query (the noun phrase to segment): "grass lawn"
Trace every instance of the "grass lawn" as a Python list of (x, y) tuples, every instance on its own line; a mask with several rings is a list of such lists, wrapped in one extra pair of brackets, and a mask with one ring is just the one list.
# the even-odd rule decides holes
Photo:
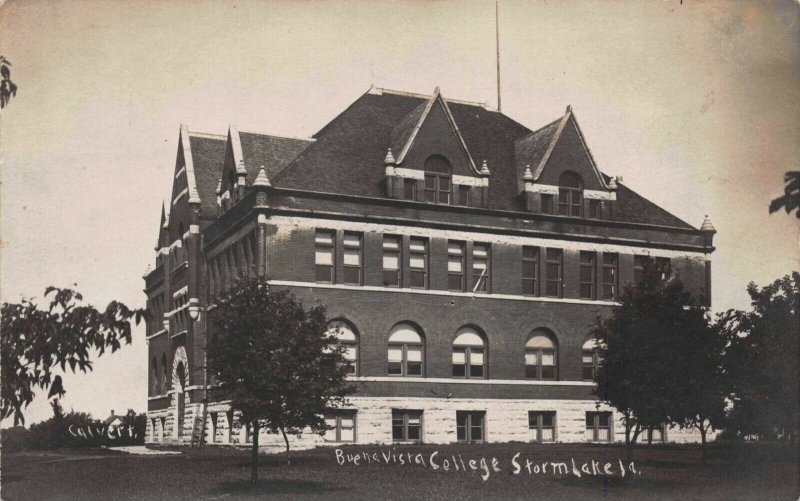
[[(800, 473), (797, 450), (756, 444), (735, 447), (711, 444), (708, 464), (702, 466), (698, 447), (673, 445), (637, 448), (632, 472), (629, 467), (622, 478), (618, 460), (627, 466), (624, 448), (615, 445), (553, 444), (517, 444), (382, 446), (350, 446), (341, 448), (343, 459), (359, 454), (359, 463), (339, 464), (335, 447), (293, 452), (293, 465), (287, 466), (282, 455), (261, 456), (261, 483), (249, 484), (249, 451), (226, 448), (179, 449), (184, 454), (165, 456), (138, 456), (100, 449), (3, 454), (2, 459), (2, 500), (68, 499), (229, 499), (233, 498), (368, 499), (507, 499), (524, 498), (573, 500), (602, 498), (629, 499), (777, 499), (796, 500), (800, 494)], [(579, 471), (585, 462), (590, 473), (577, 477), (572, 471), (572, 459)], [(554, 473), (552, 463), (564, 462), (569, 473)], [(394, 461), (392, 454), (403, 454), (406, 465)], [(612, 476), (601, 474), (607, 462), (611, 464)], [(511, 461), (518, 452), (519, 474)], [(526, 458), (532, 461), (531, 474), (526, 468)], [(499, 473), (492, 468), (492, 458), (496, 458)], [(489, 478), (481, 464), (481, 457), (485, 459)], [(432, 461), (439, 469), (433, 469), (429, 458), (438, 450)], [(541, 473), (541, 462), (548, 462), (546, 471)], [(591, 460), (601, 472), (595, 476)], [(444, 470), (445, 458), (449, 460), (449, 471)], [(470, 468), (470, 460), (475, 460), (476, 471)], [(410, 452), (412, 464), (406, 463)], [(414, 462), (418, 457), (425, 465)]]

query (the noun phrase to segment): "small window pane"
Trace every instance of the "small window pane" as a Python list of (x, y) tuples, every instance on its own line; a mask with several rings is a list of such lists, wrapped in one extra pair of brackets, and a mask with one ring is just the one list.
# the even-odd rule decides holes
[(390, 346), (388, 350), (388, 361), (402, 361), (402, 346)]
[(317, 249), (315, 253), (315, 260), (316, 264), (321, 265), (333, 265), (332, 257), (332, 253), (330, 250), (322, 249)]
[(383, 268), (387, 270), (395, 270), (399, 268), (399, 256), (396, 254), (385, 254), (383, 257)]
[(344, 249), (344, 265), (360, 266), (361, 254), (360, 250), (352, 249)]
[(424, 269), (425, 265), (425, 260), (424, 256), (420, 255), (414, 255), (410, 256), (410, 268)]
[(422, 362), (422, 352), (421, 347), (415, 347), (407, 346), (407, 357), (408, 361), (413, 362)]
[(452, 363), (455, 364), (464, 364), (466, 360), (465, 356), (465, 352), (462, 350), (454, 350), (452, 354)]

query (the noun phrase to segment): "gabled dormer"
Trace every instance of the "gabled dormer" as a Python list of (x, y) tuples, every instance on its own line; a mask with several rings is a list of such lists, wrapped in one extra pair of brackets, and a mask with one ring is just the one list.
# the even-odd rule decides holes
[(229, 126), (226, 143), (226, 147), (223, 167), (217, 189), (219, 212), (221, 214), (225, 212), (240, 199), (244, 196), (247, 172), (244, 166), (244, 159), (242, 153), (241, 143), (238, 129), (233, 126)]
[(613, 212), (612, 208), (616, 197), (616, 181), (603, 175), (595, 163), (571, 107), (569, 107), (561, 118), (518, 140), (515, 144), (515, 157), (517, 170), (518, 188), (524, 202), (525, 210), (538, 213), (594, 219), (610, 219)]
[(384, 160), (386, 193), (389, 197), (437, 204), (485, 207), (488, 199), (487, 193), (490, 171), (485, 161), (478, 165), (470, 152), (446, 101), (437, 86), (432, 96), (398, 121), (391, 132), (390, 143)]

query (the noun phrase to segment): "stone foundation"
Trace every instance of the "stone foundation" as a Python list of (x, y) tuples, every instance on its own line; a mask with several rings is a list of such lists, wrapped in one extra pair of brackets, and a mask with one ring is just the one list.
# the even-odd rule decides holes
[[(612, 411), (611, 442), (624, 442), (624, 430), (620, 414), (607, 407), (588, 400), (517, 400), (495, 399), (459, 399), (391, 397), (351, 397), (348, 409), (356, 409), (356, 444), (392, 444), (392, 409), (423, 410), (422, 441), (426, 443), (456, 443), (456, 411), (485, 411), (485, 442), (527, 442), (532, 440), (532, 433), (528, 426), (528, 411), (556, 411), (556, 426), (555, 441), (573, 443), (587, 442), (586, 412)], [(239, 413), (235, 412), (229, 421), (229, 406), (224, 403), (213, 403), (208, 405), (205, 428), (205, 443), (212, 445), (250, 446), (251, 442), (247, 436), (247, 429), (239, 420)], [(179, 439), (173, 434), (174, 406), (166, 410), (148, 412), (147, 443), (190, 443), (195, 412), (202, 413), (202, 404), (187, 404), (182, 425), (182, 432)], [(306, 433), (299, 437), (289, 436), (290, 447), (294, 450), (334, 444), (313, 433)], [(665, 441), (679, 443), (700, 442), (699, 431), (669, 427)], [(258, 441), (263, 451), (277, 452), (285, 449), (282, 435), (267, 433), (262, 430)], [(159, 424), (163, 417), (165, 421), (163, 435)], [(713, 440), (716, 432), (710, 432), (708, 439)], [(642, 435), (639, 441), (647, 442)]]

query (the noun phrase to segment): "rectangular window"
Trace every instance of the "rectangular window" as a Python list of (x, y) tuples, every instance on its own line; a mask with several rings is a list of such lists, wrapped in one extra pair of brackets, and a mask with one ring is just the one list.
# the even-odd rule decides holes
[(670, 280), (671, 276), (671, 259), (663, 257), (657, 257), (655, 260), (655, 266), (660, 278), (661, 282), (666, 282)]
[(428, 240), (423, 238), (411, 238), (409, 250), (409, 279), (411, 288), (427, 288), (428, 252)]
[(343, 245), (343, 283), (353, 285), (362, 285), (362, 243), (363, 235), (355, 233), (345, 233)]
[(522, 292), (526, 295), (537, 295), (538, 293), (539, 256), (539, 247), (526, 247), (528, 246), (522, 248)]
[(596, 287), (596, 283), (595, 283), (597, 274), (596, 269), (596, 252), (580, 251), (580, 275), (579, 279), (580, 285), (580, 297), (583, 299), (594, 299)]
[(541, 196), (542, 204), (542, 214), (554, 214), (554, 196), (549, 194), (544, 194)]
[(556, 413), (553, 411), (531, 411), (529, 414), (529, 428), (531, 432), (531, 439), (535, 442), (550, 442), (555, 441), (555, 432), (556, 428), (555, 424), (556, 420)]
[(602, 289), (602, 299), (607, 300), (617, 300), (618, 278), (618, 271), (619, 263), (618, 254), (614, 253), (603, 253)]
[(420, 443), (422, 434), (422, 418), (423, 412), (419, 410), (392, 409), (392, 434), (394, 442), (413, 442)]
[(611, 412), (586, 412), (586, 440), (592, 442), (611, 442), (612, 437), (611, 422)]
[(413, 201), (416, 200), (416, 179), (404, 178), (403, 181), (404, 199)]
[(402, 375), (403, 349), (402, 345), (393, 346), (391, 344), (388, 348), (388, 375)]
[(465, 291), (464, 271), (465, 265), (465, 242), (448, 241), (448, 289), (452, 291)]
[(384, 235), (383, 240), (383, 285), (389, 287), (401, 287), (401, 237), (394, 235)]
[(452, 354), (452, 373), (454, 377), (466, 377), (466, 348), (460, 348), (454, 347)]
[(451, 204), (451, 179), (448, 175), (425, 173), (425, 201), (440, 204)]
[(638, 284), (642, 279), (644, 275), (644, 270), (647, 262), (650, 256), (636, 255), (634, 257), (634, 284)]
[(599, 219), (601, 210), (601, 200), (589, 200), (589, 211), (588, 218), (595, 219)]
[(485, 411), (457, 411), (457, 438), (458, 442), (473, 443), (479, 443), (485, 441)]
[(355, 442), (356, 412), (348, 410), (336, 410), (325, 412), (324, 417), (327, 427), (324, 437), (324, 440), (328, 442)]
[(335, 232), (328, 230), (317, 230), (315, 237), (315, 278), (316, 282), (325, 283), (334, 283), (335, 243)]
[(601, 361), (600, 353), (595, 349), (587, 350), (589, 349), (583, 351), (582, 358), (582, 380), (593, 381), (595, 378), (596, 373)]
[(470, 206), (470, 199), (471, 187), (468, 185), (459, 185), (458, 194), (459, 192), (459, 205), (466, 206)]
[(563, 276), (562, 273), (562, 263), (563, 253), (561, 249), (556, 249), (548, 248), (546, 251), (546, 295), (549, 297), (561, 297)]
[(473, 292), (481, 292), (486, 293), (490, 292), (490, 245), (487, 243), (475, 243), (473, 246), (472, 259), (473, 257)]

